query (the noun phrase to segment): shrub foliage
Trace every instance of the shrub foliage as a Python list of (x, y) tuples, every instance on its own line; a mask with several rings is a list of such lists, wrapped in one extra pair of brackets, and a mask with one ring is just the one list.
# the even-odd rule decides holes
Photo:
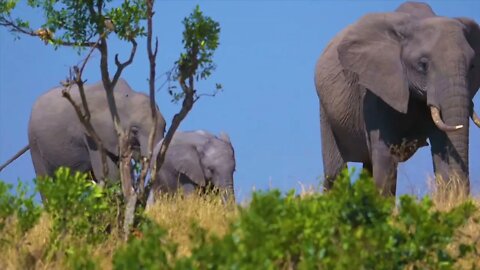
[(12, 223), (16, 223), (15, 228), (20, 234), (24, 234), (36, 224), (41, 214), (41, 207), (34, 203), (34, 199), (35, 193), (29, 191), (27, 186), (20, 181), (17, 184), (15, 195), (11, 194), (10, 190), (13, 186), (0, 181), (0, 244), (8, 239), (5, 238), (5, 230), (7, 226), (12, 225)]
[(106, 238), (108, 231), (112, 224), (113, 209), (109, 202), (108, 193), (99, 188), (93, 181), (87, 180), (88, 174), (85, 174), (77, 172), (72, 174), (69, 168), (61, 168), (56, 171), (55, 177), (41, 177), (36, 182), (38, 188), (44, 199), (44, 207), (46, 211), (51, 217), (53, 222), (52, 231), (54, 238), (61, 236), (68, 235), (84, 238), (89, 242), (98, 242)]
[(277, 191), (255, 193), (249, 207), (242, 210), (239, 218), (231, 227), (231, 232), (222, 238), (213, 238), (206, 242), (201, 240), (199, 245), (194, 248), (191, 257), (186, 259), (192, 268), (201, 269), (253, 269), (257, 267), (265, 269), (348, 269), (354, 265), (356, 269), (403, 269), (409, 265), (422, 269), (449, 269), (454, 267), (456, 262), (475, 247), (464, 244), (457, 245), (452, 249), (447, 248), (455, 239), (455, 233), (475, 212), (475, 207), (472, 202), (466, 202), (447, 212), (434, 211), (432, 201), (426, 198), (419, 202), (409, 196), (402, 196), (396, 207), (394, 200), (380, 196), (371, 180), (364, 173), (352, 184), (350, 175), (346, 170), (337, 181), (333, 190), (325, 194), (315, 194), (301, 198), (291, 192), (284, 196)]
[[(428, 196), (420, 200), (404, 195), (397, 200), (380, 196), (371, 180), (365, 173), (352, 183), (351, 174), (345, 170), (337, 180), (332, 191), (324, 194), (297, 195), (292, 191), (284, 195), (277, 190), (253, 193), (251, 201), (246, 207), (238, 207), (239, 214), (229, 226), (224, 235), (218, 235), (192, 221), (190, 225), (190, 253), (182, 256), (178, 252), (179, 244), (169, 237), (170, 233), (148, 218), (138, 225), (129, 241), (113, 247), (110, 259), (111, 266), (115, 269), (349, 269), (352, 265), (357, 269), (463, 269), (466, 264), (459, 264), (468, 256), (478, 256), (476, 242), (461, 234), (465, 224), (476, 224), (477, 209), (472, 201), (464, 202), (448, 211), (437, 211)], [(111, 236), (109, 229), (115, 221), (114, 214), (120, 205), (113, 203), (111, 189), (102, 190), (87, 180), (87, 175), (79, 173), (72, 174), (69, 169), (62, 168), (56, 172), (55, 177), (38, 179), (37, 186), (46, 199), (43, 209), (52, 219), (50, 243), (58, 253), (60, 246), (65, 252), (64, 267), (71, 269), (100, 269), (97, 259), (91, 254)], [(8, 186), (0, 183), (1, 231), (11, 223), (4, 222), (15, 215), (18, 222), (19, 234), (25, 234), (35, 223), (42, 209), (33, 202), (32, 195), (27, 196), (24, 186), (20, 185), (15, 195), (11, 194)], [(47, 260), (58, 260), (58, 256), (47, 256)], [(475, 268), (475, 259), (467, 265)], [(227, 206), (224, 211), (232, 211)]]

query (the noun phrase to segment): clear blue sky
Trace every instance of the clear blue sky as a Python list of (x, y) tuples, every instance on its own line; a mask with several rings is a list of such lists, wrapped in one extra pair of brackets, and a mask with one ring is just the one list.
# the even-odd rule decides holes
[[(204, 93), (210, 91), (215, 82), (223, 83), (225, 91), (214, 98), (202, 98), (181, 126), (180, 130), (204, 129), (217, 134), (221, 131), (228, 132), (236, 151), (237, 169), (235, 175), (236, 195), (241, 199), (248, 198), (253, 186), (257, 189), (278, 188), (282, 190), (301, 189), (300, 183), (307, 186), (318, 184), (323, 172), (321, 156), (318, 103), (313, 81), (314, 64), (329, 41), (337, 32), (366, 13), (393, 11), (402, 1), (156, 1), (155, 31), (159, 38), (158, 74), (169, 70), (181, 51), (182, 19), (190, 13), (198, 3), (205, 14), (220, 22), (221, 28), (220, 46), (215, 56), (217, 70), (208, 83), (201, 84)], [(56, 50), (35, 38), (26, 37), (16, 40), (4, 29), (0, 29), (0, 162), (2, 163), (27, 144), (27, 126), (31, 108), (36, 98), (65, 78), (69, 68), (83, 58), (69, 48)], [(427, 176), (432, 175), (432, 163), (428, 148), (423, 148), (411, 159), (399, 167), (399, 193), (423, 194), (426, 190)], [(480, 1), (428, 1), (437, 14), (450, 17), (465, 16), (480, 22)], [(123, 75), (134, 89), (147, 92), (148, 65), (144, 40), (142, 40), (133, 64), (126, 69)], [(13, 183), (19, 178), (27, 182), (34, 178), (34, 171), (29, 152), (0, 173), (0, 179)], [(480, 130), (472, 126), (470, 134), (470, 173), (474, 191), (480, 191)], [(168, 123), (180, 106), (172, 104), (166, 90), (162, 89), (157, 95), (157, 102)], [(97, 54), (89, 65), (84, 77), (91, 83), (100, 80)], [(130, 50), (129, 45), (112, 40), (110, 48), (111, 53), (118, 52), (124, 60)], [(31, 20), (35, 28), (42, 14), (23, 7), (18, 14)], [(478, 94), (474, 101), (480, 105)], [(158, 86), (165, 78), (158, 78)]]

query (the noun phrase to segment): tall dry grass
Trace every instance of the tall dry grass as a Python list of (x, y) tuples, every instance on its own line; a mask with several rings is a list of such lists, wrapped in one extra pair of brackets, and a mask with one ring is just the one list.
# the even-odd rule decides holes
[(447, 211), (470, 199), (477, 206), (477, 211), (475, 214), (458, 233), (456, 241), (450, 245), (451, 249), (457, 248), (459, 243), (474, 243), (477, 250), (460, 262), (462, 269), (472, 269), (472, 263), (476, 263), (478, 265), (480, 262), (480, 199), (476, 197), (470, 196), (464, 181), (459, 176), (454, 175), (447, 179), (430, 177), (428, 180), (429, 194), (434, 204), (435, 209), (442, 211)]
[[(190, 235), (192, 234), (192, 223), (196, 224), (211, 234), (222, 236), (228, 229), (229, 224), (237, 217), (237, 208), (233, 206), (225, 206), (218, 197), (208, 195), (204, 197), (194, 194), (189, 196), (175, 195), (162, 195), (151, 208), (146, 212), (146, 216), (155, 221), (166, 230), (169, 239), (178, 244), (178, 252), (180, 256), (189, 255), (191, 247)], [(0, 270), (33, 269), (49, 270), (54, 269), (67, 269), (65, 250), (58, 251), (53, 258), (47, 258), (49, 238), (51, 227), (51, 220), (47, 214), (43, 214), (38, 223), (25, 236), (21, 236), (16, 230), (15, 222), (13, 219), (5, 230), (6, 238), (8, 242), (0, 243)], [(93, 247), (90, 251), (93, 260), (99, 265), (98, 269), (111, 269), (113, 254), (118, 247), (125, 244), (118, 233), (113, 232), (105, 242)], [(72, 244), (77, 247), (83, 245), (82, 240), (76, 240)]]
[(47, 243), (51, 225), (51, 221), (47, 214), (43, 214), (40, 219), (37, 225), (35, 226), (23, 236), (16, 230), (16, 221), (12, 219), (3, 231), (3, 237), (6, 241), (0, 245), (0, 269), (51, 269), (49, 264), (45, 262), (42, 258)]
[(168, 232), (168, 237), (179, 245), (178, 251), (180, 256), (189, 255), (191, 245), (190, 236), (192, 232), (192, 222), (204, 229), (209, 233), (219, 236), (223, 236), (227, 231), (230, 223), (235, 219), (238, 213), (237, 208), (232, 205), (228, 206), (224, 205), (218, 196), (210, 195), (204, 196), (196, 195), (183, 196), (179, 194), (173, 195), (163, 195), (155, 204), (152, 208), (148, 209), (146, 213), (148, 217), (155, 221)]

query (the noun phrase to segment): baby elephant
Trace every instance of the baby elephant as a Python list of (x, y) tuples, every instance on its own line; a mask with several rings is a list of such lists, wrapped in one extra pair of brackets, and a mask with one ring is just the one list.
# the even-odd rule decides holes
[[(148, 204), (151, 205), (154, 200), (154, 195), (163, 192), (174, 192), (182, 188), (185, 195), (199, 189), (204, 189), (209, 187), (218, 188), (222, 193), (223, 201), (234, 200), (234, 195), (233, 174), (235, 170), (235, 164), (234, 149), (227, 134), (221, 133), (219, 137), (202, 130), (182, 132), (176, 132), (168, 149), (164, 163), (157, 173), (155, 183), (152, 183), (152, 190), (149, 195)], [(162, 141), (160, 141), (155, 147), (152, 160), (156, 160)]]

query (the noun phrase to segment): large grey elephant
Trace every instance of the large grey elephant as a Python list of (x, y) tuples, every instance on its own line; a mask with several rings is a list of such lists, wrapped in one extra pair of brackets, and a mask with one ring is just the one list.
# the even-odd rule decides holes
[[(52, 89), (41, 96), (36, 100), (31, 113), (28, 130), (29, 144), (34, 167), (37, 176), (46, 175), (52, 175), (59, 166), (66, 166), (76, 171), (92, 172), (95, 179), (104, 179), (100, 152), (94, 141), (88, 134), (76, 114), (73, 107), (66, 98), (62, 97), (62, 87)], [(149, 133), (153, 124), (149, 102), (149, 97), (145, 94), (133, 91), (126, 81), (120, 79), (114, 89), (114, 95), (122, 127), (131, 132), (131, 144), (135, 156), (146, 156), (148, 152), (148, 141)], [(109, 109), (107, 104), (106, 95), (103, 85), (100, 81), (96, 84), (85, 86), (85, 93), (91, 116), (91, 123), (101, 139), (107, 153), (108, 174), (105, 178), (112, 180), (119, 180), (118, 159), (118, 141)], [(165, 122), (157, 107), (158, 126), (157, 124), (155, 142), (160, 141), (163, 137), (165, 126)], [(81, 104), (80, 94), (76, 86), (69, 90), (72, 98), (77, 104)]]
[[(223, 200), (234, 200), (234, 184), (233, 176), (235, 169), (235, 161), (234, 150), (228, 135), (223, 133), (218, 137), (201, 129), (196, 131), (184, 132), (177, 131), (174, 136), (169, 146), (164, 163), (161, 168), (157, 172), (155, 183), (152, 183), (152, 191), (149, 197), (149, 206), (153, 203), (155, 194), (163, 192), (174, 192), (180, 189), (186, 194), (191, 193), (198, 188), (203, 189), (208, 187), (217, 188), (224, 192)], [(161, 145), (160, 141), (154, 149), (154, 161), (159, 153)]]
[(453, 175), (460, 177), (469, 192), (469, 116), (478, 126), (479, 121), (474, 112), (472, 100), (480, 85), (480, 30), (477, 23), (467, 18), (451, 18), (436, 16), (428, 4), (408, 2), (401, 5), (395, 12), (367, 14), (338, 34), (326, 48), (316, 64), (315, 83), (320, 105), (320, 123), (325, 177), (324, 188), (330, 189), (335, 178), (348, 162), (362, 162), (364, 168), (371, 172), (378, 188), (386, 195), (396, 195), (396, 172), (398, 163), (407, 159), (420, 147), (430, 144), (435, 174), (445, 179)]

